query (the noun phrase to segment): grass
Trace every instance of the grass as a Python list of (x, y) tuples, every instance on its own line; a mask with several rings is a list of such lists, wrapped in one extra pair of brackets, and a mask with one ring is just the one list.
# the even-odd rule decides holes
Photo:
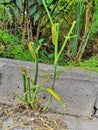
[(97, 72), (98, 74), (98, 57), (94, 56), (90, 57), (89, 59), (85, 59), (80, 62), (68, 62), (65, 64), (65, 68), (66, 67), (72, 68), (77, 67), (88, 70), (89, 71)]

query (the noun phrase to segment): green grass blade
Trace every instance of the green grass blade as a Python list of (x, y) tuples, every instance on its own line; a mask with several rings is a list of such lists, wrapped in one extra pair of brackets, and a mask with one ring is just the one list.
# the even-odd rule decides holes
[(31, 95), (30, 82), (30, 77), (27, 77), (27, 83), (28, 95), (28, 99), (30, 103), (31, 100)]
[(15, 93), (15, 95), (21, 102), (26, 103), (24, 99), (25, 98), (23, 98), (19, 95)]
[(24, 98), (26, 102), (27, 100), (27, 96), (26, 91), (27, 87), (26, 89), (27, 78), (26, 80), (27, 74), (26, 69), (23, 67), (20, 68), (22, 72), (23, 82), (24, 94)]

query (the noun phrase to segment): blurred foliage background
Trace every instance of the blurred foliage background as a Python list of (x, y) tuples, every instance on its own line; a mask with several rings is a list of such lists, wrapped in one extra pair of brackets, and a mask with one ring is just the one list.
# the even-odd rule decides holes
[[(40, 49), (40, 62), (51, 64), (53, 63), (54, 53), (54, 47), (52, 43), (51, 36), (51, 25), (41, 0), (0, 0), (0, 57), (16, 59), (23, 60), (32, 61), (32, 58), (28, 49), (27, 44), (28, 42), (32, 41), (37, 43), (38, 41), (42, 41), (42, 46)], [(65, 65), (66, 63), (73, 62), (80, 62), (84, 60), (86, 60), (90, 58), (95, 57), (96, 60), (98, 60), (98, 7), (98, 0), (45, 0), (46, 3), (52, 17), (54, 23), (59, 23), (60, 25), (59, 42), (59, 49), (63, 43), (64, 39), (70, 28), (73, 21), (77, 21), (72, 35), (76, 35), (76, 37), (72, 39), (69, 40), (61, 56), (59, 61), (59, 65)]]

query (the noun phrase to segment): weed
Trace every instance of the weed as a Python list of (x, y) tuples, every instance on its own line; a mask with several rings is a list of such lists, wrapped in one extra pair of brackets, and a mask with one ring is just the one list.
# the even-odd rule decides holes
[(66, 35), (65, 40), (60, 50), (58, 52), (58, 47), (59, 31), (59, 23), (53, 23), (53, 21), (50, 14), (48, 9), (44, 0), (42, 0), (42, 2), (44, 6), (51, 23), (52, 27), (51, 26), (52, 36), (52, 42), (55, 47), (54, 54), (54, 68), (53, 77), (52, 86), (49, 88), (45, 88), (44, 86), (40, 85), (37, 84), (38, 74), (38, 69), (39, 51), (41, 46), (41, 42), (42, 44), (43, 40), (40, 40), (40, 43), (39, 41), (35, 43), (36, 42), (28, 42), (28, 47), (32, 56), (33, 60), (34, 58), (35, 64), (35, 70), (34, 79), (32, 83), (32, 86), (30, 86), (30, 79), (29, 72), (30, 74), (29, 70), (28, 73), (24, 67), (21, 67), (22, 75), (23, 75), (24, 87), (24, 96), (23, 98), (17, 94), (16, 95), (19, 99), (27, 105), (31, 106), (33, 110), (35, 106), (36, 108), (37, 103), (36, 101), (37, 95), (39, 91), (39, 89), (41, 89), (48, 92), (50, 94), (48, 100), (46, 104), (43, 108), (43, 111), (47, 110), (48, 106), (51, 102), (52, 101), (52, 97), (53, 97), (65, 108), (66, 106), (64, 102), (62, 100), (61, 96), (54, 90), (55, 86), (56, 77), (57, 73), (58, 62), (62, 52), (63, 51), (66, 44), (69, 39), (74, 37), (75, 36), (71, 36), (71, 34), (75, 25), (76, 22), (75, 21), (73, 22), (71, 27), (69, 31), (67, 37)]

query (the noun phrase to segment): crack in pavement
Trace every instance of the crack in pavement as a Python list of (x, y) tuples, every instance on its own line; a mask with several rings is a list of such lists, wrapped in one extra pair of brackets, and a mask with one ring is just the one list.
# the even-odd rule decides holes
[(1, 72), (0, 75), (0, 83), (1, 85), (2, 74)]
[(97, 106), (98, 100), (98, 87), (97, 90), (95, 97), (96, 97), (95, 100), (93, 108), (92, 115), (90, 116), (93, 116), (97, 118), (98, 118), (98, 116), (96, 114), (98, 111), (98, 104)]

